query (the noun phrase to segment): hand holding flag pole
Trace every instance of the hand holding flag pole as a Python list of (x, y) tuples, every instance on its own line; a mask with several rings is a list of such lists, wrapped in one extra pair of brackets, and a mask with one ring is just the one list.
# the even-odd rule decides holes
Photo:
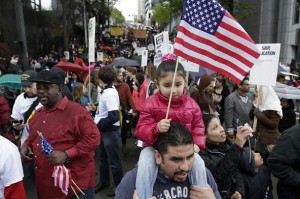
[[(74, 184), (77, 189), (84, 195), (85, 195), (75, 182), (73, 181), (70, 170), (65, 167), (65, 165), (56, 165), (55, 167), (54, 165), (52, 176), (54, 179), (54, 186), (59, 186), (59, 187), (66, 196), (68, 193), (68, 188), (71, 187), (71, 188), (78, 199), (80, 198), (78, 196), (72, 185), (70, 185), (70, 181)], [(55, 152), (52, 146), (48, 143), (46, 139), (42, 134), (41, 132), (37, 131), (38, 135), (40, 136), (41, 148), (44, 154), (49, 155)]]

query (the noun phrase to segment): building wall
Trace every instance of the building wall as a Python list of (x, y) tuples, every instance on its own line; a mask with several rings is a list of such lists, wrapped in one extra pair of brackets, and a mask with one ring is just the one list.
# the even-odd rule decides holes
[(295, 10), (296, 0), (252, 0), (253, 6), (253, 14), (249, 18), (240, 21), (241, 24), (248, 33), (256, 43), (281, 43), (280, 62), (285, 63), (290, 63), (292, 59), (296, 59), (296, 57), (299, 57), (298, 62), (300, 59), (300, 47), (298, 51), (298, 44), (300, 41), (298, 32), (300, 28), (300, 24), (295, 22)]

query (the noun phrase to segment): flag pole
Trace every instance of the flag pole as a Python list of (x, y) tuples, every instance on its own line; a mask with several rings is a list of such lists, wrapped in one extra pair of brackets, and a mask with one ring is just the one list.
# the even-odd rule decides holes
[(177, 57), (175, 69), (172, 83), (170, 96), (169, 99), (167, 110), (166, 117), (166, 119), (168, 119), (169, 111), (171, 103), (173, 91), (174, 86), (175, 82), (175, 80), (177, 73), (179, 58)]
[[(256, 108), (259, 108), (261, 102), (262, 94), (262, 86), (260, 85), (258, 85), (257, 90), (258, 93), (256, 103)], [(256, 132), (257, 124), (257, 118), (258, 117), (254, 116), (253, 127), (253, 132)]]

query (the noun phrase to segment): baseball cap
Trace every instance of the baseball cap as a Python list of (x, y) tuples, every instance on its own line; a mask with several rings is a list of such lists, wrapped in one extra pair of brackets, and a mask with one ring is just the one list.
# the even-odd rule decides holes
[(37, 77), (37, 72), (36, 72), (32, 70), (27, 70), (23, 72), (21, 76), (21, 84), (24, 86), (31, 86), (34, 81)]
[(64, 83), (64, 78), (57, 72), (53, 70), (44, 70), (40, 72), (39, 72), (36, 79), (35, 78), (35, 82), (42, 82), (46, 83), (53, 84), (63, 85)]

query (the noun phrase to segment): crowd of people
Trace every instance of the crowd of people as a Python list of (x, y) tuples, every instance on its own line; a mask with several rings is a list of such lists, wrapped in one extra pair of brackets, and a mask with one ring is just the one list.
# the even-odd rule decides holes
[[(58, 198), (77, 198), (94, 199), (96, 193), (110, 187), (107, 196), (119, 199), (177, 198), (268, 199), (273, 198), (274, 183), (271, 179), (271, 173), (278, 179), (277, 192), (279, 198), (299, 198), (300, 174), (299, 127), (296, 123), (296, 116), (292, 99), (278, 98), (273, 88), (266, 86), (258, 86), (255, 93), (250, 93), (249, 76), (245, 77), (239, 84), (232, 87), (229, 79), (219, 74), (203, 75), (197, 85), (179, 62), (173, 88), (172, 84), (176, 63), (174, 59), (165, 59), (157, 68), (150, 63), (144, 67), (111, 67), (95, 64), (94, 69), (85, 80), (81, 80), (76, 71), (68, 75), (61, 69), (56, 67), (38, 72), (31, 70), (22, 71), (21, 82), (24, 91), (17, 96), (11, 107), (3, 94), (0, 98), (0, 123), (1, 127), (0, 146), (0, 198), (27, 198), (23, 183), (23, 172), (21, 160), (28, 165), (28, 173), (32, 176), (39, 199)], [(143, 144), (136, 168), (124, 175), (123, 166), (120, 153), (127, 153), (127, 139), (133, 133)], [(96, 185), (96, 173), (100, 173), (100, 182)], [(277, 80), (283, 83), (282, 76), (278, 76)], [(101, 162), (98, 169), (95, 160)], [(119, 148), (120, 137), (123, 147)], [(257, 124), (253, 126), (253, 120), (257, 120)]]

